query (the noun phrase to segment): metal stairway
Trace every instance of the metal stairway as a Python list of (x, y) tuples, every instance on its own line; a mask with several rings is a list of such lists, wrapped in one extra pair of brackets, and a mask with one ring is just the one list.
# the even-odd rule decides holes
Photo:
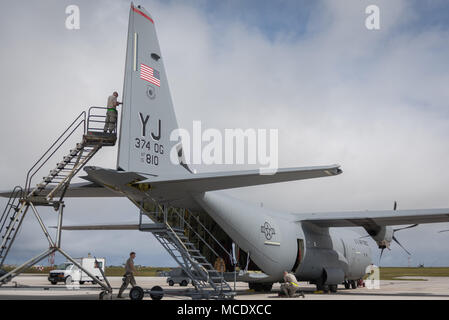
[(101, 149), (102, 145), (100, 144), (93, 146), (88, 146), (83, 138), (83, 142), (77, 143), (75, 148), (70, 150), (69, 154), (63, 157), (63, 160), (57, 164), (55, 168), (51, 170), (49, 174), (43, 178), (43, 180), (39, 183), (36, 186), (27, 196), (28, 199), (33, 199), (35, 203), (36, 201), (51, 202), (59, 193), (61, 198), (63, 198), (63, 194), (69, 185), (71, 180), (88, 161)]
[[(69, 126), (47, 150), (31, 168), (27, 174), (24, 188), (16, 186), (11, 194), (0, 220), (1, 243), (0, 248), (0, 268), (2, 267), (29, 208), (31, 208), (50, 244), (50, 249), (42, 255), (28, 261), (5, 276), (0, 276), (0, 285), (6, 283), (21, 272), (57, 250), (65, 255), (60, 247), (60, 231), (58, 227), (57, 241), (53, 242), (37, 211), (35, 206), (51, 206), (59, 213), (60, 225), (62, 221), (62, 209), (64, 205), (63, 199), (71, 181), (90, 159), (104, 146), (114, 146), (117, 136), (115, 131), (111, 133), (103, 133), (105, 121), (106, 108), (98, 107), (91, 107), (87, 112), (81, 112)], [(67, 141), (82, 130), (82, 140), (71, 149), (54, 168), (32, 188), (33, 179), (54, 157), (61, 148), (67, 145)], [(101, 114), (96, 114), (97, 110), (101, 110)]]
[[(152, 232), (155, 237), (158, 241), (167, 251), (189, 277), (192, 281), (192, 283), (196, 290), (195, 294), (191, 294), (192, 298), (219, 299), (231, 299), (235, 296), (235, 292), (224, 278), (222, 273), (216, 270), (214, 267), (190, 240), (185, 234), (186, 230), (195, 234), (202, 244), (208, 246), (215, 256), (219, 258), (219, 255), (210, 245), (183, 217), (179, 212), (180, 209), (174, 208), (169, 208), (178, 216), (180, 223), (180, 227), (172, 227), (166, 220), (168, 208), (159, 207), (164, 216), (164, 223), (152, 223), (146, 224), (142, 223), (142, 211), (141, 214), (140, 231)], [(215, 238), (213, 238), (218, 246), (222, 248), (226, 254), (230, 255)], [(205, 227), (201, 224), (202, 228), (213, 237)]]
[[(0, 219), (0, 234), (2, 234), (1, 240), (0, 253), (0, 266), (2, 266), (5, 259), (8, 253), (10, 247), (10, 243), (12, 243), (17, 233), (13, 231), (19, 230), (22, 220), (20, 217), (20, 212), (22, 212), (23, 205), (24, 204), (20, 202), (20, 198), (23, 192), (22, 188), (20, 186), (16, 186), (13, 191), (7, 203)], [(11, 232), (6, 232), (9, 230)]]

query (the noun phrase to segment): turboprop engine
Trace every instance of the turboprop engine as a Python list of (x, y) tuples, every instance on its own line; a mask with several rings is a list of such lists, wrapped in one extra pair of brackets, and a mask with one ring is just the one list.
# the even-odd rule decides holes
[(369, 228), (365, 227), (365, 229), (368, 233), (376, 242), (380, 250), (381, 249), (389, 248), (392, 240), (393, 240), (394, 236), (394, 231), (392, 227), (388, 226), (378, 226), (380, 227), (373, 228)]
[[(379, 225), (374, 226), (364, 227), (368, 233), (376, 242), (381, 250), (380, 260), (382, 256), (384, 249), (390, 247), (391, 241), (395, 241), (409, 256), (410, 253), (398, 240), (395, 236), (395, 232), (406, 229), (412, 228), (417, 226), (419, 224), (414, 224), (409, 226), (395, 229), (389, 226), (377, 226)], [(393, 210), (396, 211), (397, 209), (397, 201), (394, 202)]]
[(418, 226), (415, 224), (406, 227), (395, 229), (389, 226), (379, 226), (372, 228), (365, 227), (365, 229), (368, 233), (376, 242), (381, 252), (380, 258), (381, 258), (384, 250), (386, 248), (390, 249), (391, 240), (395, 242), (410, 256), (410, 253), (398, 240), (395, 235), (395, 232), (406, 229), (412, 228)]

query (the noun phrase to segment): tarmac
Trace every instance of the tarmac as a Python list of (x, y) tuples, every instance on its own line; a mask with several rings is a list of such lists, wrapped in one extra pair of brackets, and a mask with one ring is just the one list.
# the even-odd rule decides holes
[[(301, 289), (305, 293), (305, 298), (289, 298), (300, 300), (388, 300), (397, 299), (406, 300), (449, 299), (449, 277), (418, 277), (426, 281), (418, 281), (411, 277), (402, 280), (382, 280), (378, 289), (369, 289), (365, 287), (360, 287), (356, 289), (345, 289), (342, 285), (338, 287), (338, 293), (323, 293), (315, 292), (315, 286), (305, 283), (300, 283)], [(46, 275), (24, 274), (15, 278), (9, 283), (0, 288), (0, 300), (22, 300), (26, 299), (35, 300), (99, 300), (100, 286), (88, 284), (68, 286), (64, 284), (50, 285)], [(161, 286), (165, 293), (163, 300), (191, 300), (188, 296), (182, 295), (184, 290), (194, 288), (190, 285), (184, 288), (177, 285), (170, 287), (166, 282), (166, 277), (136, 277), (137, 284), (145, 289), (150, 289), (154, 286)], [(236, 300), (256, 300), (285, 299), (278, 297), (280, 283), (274, 284), (271, 293), (259, 293), (248, 289), (247, 283), (237, 282), (235, 287), (237, 293)], [(115, 299), (121, 284), (121, 277), (108, 277), (114, 292), (112, 299)], [(129, 299), (128, 295), (129, 289), (124, 292), (125, 299)], [(151, 299), (148, 295), (143, 299)], [(235, 283), (230, 283), (233, 288)]]

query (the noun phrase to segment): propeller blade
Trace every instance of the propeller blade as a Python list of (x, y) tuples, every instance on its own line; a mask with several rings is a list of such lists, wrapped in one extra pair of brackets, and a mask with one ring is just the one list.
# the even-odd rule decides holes
[(409, 251), (406, 249), (405, 248), (397, 239), (394, 235), (392, 239), (409, 255), (411, 255)]
[(394, 205), (393, 210), (396, 211), (397, 207), (397, 201), (394, 201)]
[(385, 248), (383, 248), (382, 247), (381, 252), (379, 259), (379, 267), (381, 264), (381, 262), (380, 264), (382, 256)]
[(395, 232), (406, 229), (413, 228), (417, 226), (418, 226), (418, 224), (415, 224), (405, 227), (392, 230)]

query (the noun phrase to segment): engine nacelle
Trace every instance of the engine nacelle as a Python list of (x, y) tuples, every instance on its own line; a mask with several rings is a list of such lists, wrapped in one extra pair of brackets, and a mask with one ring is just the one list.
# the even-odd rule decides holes
[(364, 227), (365, 229), (371, 237), (375, 240), (378, 245), (379, 248), (382, 249), (389, 248), (391, 242), (393, 238), (393, 234), (394, 232), (392, 227), (388, 226), (377, 226), (379, 227), (372, 228)]

